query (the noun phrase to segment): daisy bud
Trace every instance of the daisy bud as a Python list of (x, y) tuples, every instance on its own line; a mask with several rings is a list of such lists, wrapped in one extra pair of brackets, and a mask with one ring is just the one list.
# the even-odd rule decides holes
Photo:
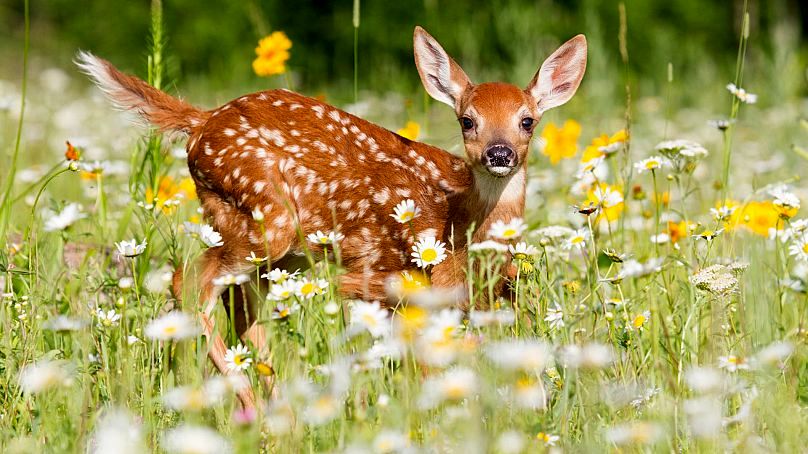
[(264, 214), (261, 210), (256, 208), (256, 209), (252, 211), (252, 216), (254, 220), (260, 223), (264, 221)]

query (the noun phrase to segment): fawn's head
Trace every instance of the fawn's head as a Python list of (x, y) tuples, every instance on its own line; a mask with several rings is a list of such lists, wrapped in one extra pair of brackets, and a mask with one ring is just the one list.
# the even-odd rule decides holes
[(512, 176), (527, 159), (529, 145), (535, 128), (545, 110), (565, 104), (575, 93), (584, 74), (587, 56), (586, 38), (582, 35), (578, 35), (568, 41), (547, 58), (532, 80), (524, 90), (510, 84), (497, 82), (473, 84), (459, 65), (450, 57), (436, 40), (420, 27), (416, 27), (414, 34), (415, 61), (423, 84), (429, 94), (435, 99), (453, 107), (461, 127), (467, 154), (475, 173), (488, 174), (498, 177)]

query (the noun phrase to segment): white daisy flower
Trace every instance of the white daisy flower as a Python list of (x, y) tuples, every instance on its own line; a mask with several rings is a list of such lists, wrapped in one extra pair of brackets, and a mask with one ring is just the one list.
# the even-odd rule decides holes
[(240, 285), (245, 283), (250, 280), (250, 276), (246, 274), (232, 274), (228, 273), (217, 277), (212, 280), (212, 283), (217, 286), (223, 286)]
[(708, 155), (707, 149), (697, 142), (686, 140), (671, 140), (658, 143), (655, 147), (656, 151), (672, 158), (676, 156), (682, 156), (690, 158), (704, 157)]
[(22, 391), (27, 394), (36, 394), (54, 388), (65, 386), (69, 386), (72, 382), (72, 372), (67, 362), (52, 360), (41, 360), (23, 367), (20, 373), (19, 382)]
[(554, 307), (548, 307), (547, 314), (543, 320), (548, 323), (551, 330), (555, 330), (561, 328), (565, 326), (563, 319), (564, 314), (562, 308), (557, 304), (559, 303), (554, 303)]
[(748, 93), (745, 89), (738, 87), (733, 83), (729, 83), (726, 87), (728, 91), (732, 94), (742, 102), (748, 104), (755, 104), (757, 100), (757, 94)]
[(490, 360), (502, 369), (510, 371), (541, 372), (550, 359), (550, 349), (544, 342), (538, 341), (516, 340), (502, 341), (492, 343), (486, 348), (485, 352)]
[(445, 244), (433, 237), (426, 237), (421, 239), (412, 247), (413, 251), (411, 254), (412, 258), (411, 261), (416, 263), (417, 267), (424, 268), (431, 265), (436, 265), (442, 262), (447, 257), (446, 253)]
[(98, 320), (98, 326), (102, 328), (109, 327), (117, 326), (122, 316), (113, 309), (106, 311), (97, 308), (96, 317)]
[(618, 205), (624, 201), (622, 194), (620, 192), (613, 190), (607, 186), (603, 187), (599, 186), (594, 190), (593, 194), (599, 205), (605, 208), (609, 208)]
[(77, 203), (69, 203), (58, 214), (50, 211), (46, 211), (47, 218), (44, 225), (44, 231), (48, 232), (64, 230), (69, 227), (77, 221), (86, 217), (87, 215), (81, 212), (81, 206)]
[(724, 205), (717, 208), (710, 208), (710, 212), (716, 222), (723, 222), (729, 220), (734, 212), (736, 211), (737, 207), (733, 206), (728, 206)]
[(300, 309), (300, 305), (298, 304), (289, 305), (282, 303), (278, 303), (273, 310), (271, 317), (274, 320), (284, 320)]
[(808, 262), (808, 235), (803, 234), (793, 239), (792, 243), (789, 247), (789, 254), (800, 260), (804, 262)]
[(382, 454), (393, 453), (404, 453), (409, 452), (410, 442), (407, 436), (403, 433), (387, 429), (386, 429), (379, 432), (373, 440), (373, 452)]
[(517, 238), (527, 229), (527, 225), (523, 222), (522, 218), (512, 218), (507, 224), (502, 220), (495, 221), (488, 231), (488, 235), (495, 238), (505, 240), (509, 240)]
[(477, 243), (473, 243), (468, 247), (468, 251), (475, 252), (483, 252), (488, 251), (505, 252), (509, 250), (509, 245), (504, 244), (493, 240), (486, 240)]
[(328, 281), (321, 279), (312, 279), (304, 278), (297, 282), (296, 296), (305, 299), (310, 299), (317, 295), (323, 294), (328, 288)]
[(59, 315), (46, 321), (43, 326), (46, 329), (58, 332), (78, 331), (86, 325), (85, 321), (72, 318), (65, 315)]
[(207, 224), (197, 224), (185, 221), (183, 225), (186, 234), (201, 241), (206, 247), (218, 247), (224, 244), (221, 235), (213, 229), (213, 227)]
[(334, 244), (344, 239), (344, 235), (338, 232), (332, 232), (324, 233), (319, 230), (314, 233), (307, 235), (307, 240), (315, 244), (321, 245), (325, 245)]
[(250, 255), (246, 257), (245, 256), (245, 260), (257, 266), (261, 265), (262, 264), (268, 260), (267, 256), (262, 257), (256, 256), (254, 252), (250, 250)]
[(538, 249), (534, 246), (528, 244), (524, 242), (519, 242), (516, 246), (508, 245), (508, 248), (513, 257), (518, 260), (523, 260), (529, 257), (538, 254)]
[(798, 210), (800, 207), (800, 199), (784, 185), (780, 185), (773, 188), (768, 191), (769, 195), (773, 197), (773, 204), (778, 207), (785, 209), (789, 209)]
[(139, 454), (147, 452), (143, 437), (143, 429), (137, 420), (123, 410), (117, 409), (105, 410), (103, 416), (99, 420), (93, 433), (87, 450), (88, 454), (104, 454), (108, 453), (125, 454)]
[(268, 293), (266, 299), (274, 301), (284, 301), (295, 296), (300, 285), (299, 282), (293, 279), (288, 279), (279, 282), (272, 285), (269, 293)]
[(168, 430), (163, 436), (163, 446), (165, 450), (171, 453), (186, 454), (209, 454), (228, 453), (232, 451), (230, 443), (222, 436), (212, 429), (206, 427), (184, 424), (176, 428)]
[(650, 238), (651, 243), (656, 244), (665, 244), (669, 242), (671, 238), (669, 234), (665, 233), (661, 233), (656, 235), (652, 235)]
[(285, 281), (289, 279), (294, 279), (301, 271), (297, 270), (291, 273), (284, 269), (276, 268), (267, 273), (262, 274), (261, 277), (271, 280), (274, 283), (280, 283)]
[(653, 156), (640, 161), (634, 164), (636, 171), (640, 174), (646, 171), (654, 171), (662, 168), (663, 167), (671, 167), (671, 162), (667, 159), (663, 157), (659, 156)]
[(389, 216), (393, 217), (398, 222), (403, 224), (411, 221), (419, 216), (421, 212), (420, 208), (416, 206), (414, 201), (410, 199), (406, 199), (398, 204), (394, 207), (394, 213)]
[(180, 340), (197, 336), (200, 330), (191, 316), (183, 312), (177, 311), (172, 311), (149, 322), (144, 329), (145, 336), (152, 339), (164, 341), (169, 340)]
[(479, 388), (479, 384), (477, 375), (473, 370), (460, 367), (455, 367), (436, 377), (430, 377), (424, 381), (422, 389), (422, 394), (419, 399), (419, 406), (424, 409), (431, 409), (445, 402), (459, 402), (475, 394)]
[(241, 344), (237, 344), (239, 345), (228, 348), (224, 358), (227, 370), (233, 372), (242, 371), (248, 369), (251, 365), (253, 360), (250, 356), (250, 352), (248, 348)]
[(355, 301), (351, 309), (351, 327), (356, 330), (366, 330), (375, 338), (382, 337), (389, 333), (390, 326), (388, 310), (382, 309), (379, 302), (368, 303), (363, 301)]
[(576, 230), (567, 238), (563, 244), (564, 249), (570, 250), (574, 249), (581, 250), (585, 248), (588, 239), (590, 234), (588, 230), (584, 228)]
[(539, 432), (536, 437), (540, 442), (544, 443), (544, 447), (552, 447), (556, 446), (556, 443), (560, 440), (560, 436), (556, 435), (548, 434), (543, 432)]
[(140, 255), (144, 252), (147, 245), (145, 238), (142, 243), (138, 244), (136, 240), (133, 239), (129, 241), (122, 241), (114, 244), (116, 247), (119, 253), (120, 254), (126, 257), (132, 258)]
[(725, 356), (719, 356), (719, 367), (726, 370), (730, 372), (735, 372), (739, 370), (749, 370), (749, 365), (744, 358), (739, 356), (733, 355), (729, 355)]

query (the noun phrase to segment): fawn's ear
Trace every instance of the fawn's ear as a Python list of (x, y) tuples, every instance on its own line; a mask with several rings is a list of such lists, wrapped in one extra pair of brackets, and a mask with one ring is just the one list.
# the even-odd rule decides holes
[(584, 35), (577, 35), (558, 48), (551, 56), (546, 59), (526, 89), (536, 101), (540, 112), (565, 104), (575, 93), (584, 75), (587, 59), (587, 43)]
[(466, 89), (472, 85), (466, 74), (460, 67), (445, 51), (438, 42), (421, 27), (417, 25), (414, 32), (414, 46), (415, 62), (423, 84), (428, 93), (436, 100), (444, 103), (456, 109), (458, 103)]

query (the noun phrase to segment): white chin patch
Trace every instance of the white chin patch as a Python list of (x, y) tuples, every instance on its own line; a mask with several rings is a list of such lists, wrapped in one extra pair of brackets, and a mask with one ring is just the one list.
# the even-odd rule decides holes
[(493, 175), (499, 177), (503, 177), (508, 175), (512, 173), (514, 169), (513, 167), (503, 166), (496, 166), (494, 167), (487, 167), (487, 170)]

